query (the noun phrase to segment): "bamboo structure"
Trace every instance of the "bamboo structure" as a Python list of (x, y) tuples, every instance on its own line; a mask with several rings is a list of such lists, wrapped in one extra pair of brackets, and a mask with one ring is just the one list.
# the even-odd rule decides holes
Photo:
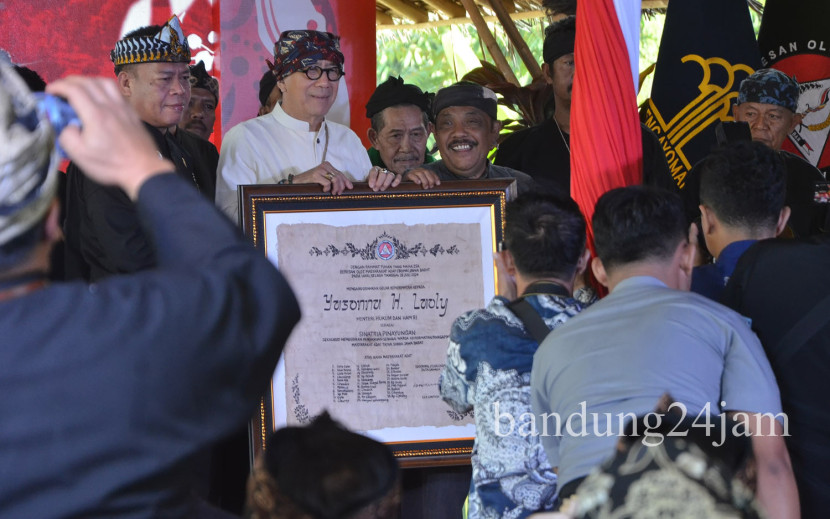
[(505, 8), (503, 0), (490, 0), (491, 5), (508, 38), (516, 48), (519, 55), (534, 80), (538, 79), (542, 77), (542, 70), (536, 58), (531, 52), (527, 44), (519, 32), (509, 13)]
[(473, 0), (461, 0), (462, 4), (467, 11), (476, 29), (481, 40), (487, 48), (496, 66), (503, 75), (507, 81), (517, 86), (521, 86), (515, 74), (506, 59), (504, 55), (477, 6)]

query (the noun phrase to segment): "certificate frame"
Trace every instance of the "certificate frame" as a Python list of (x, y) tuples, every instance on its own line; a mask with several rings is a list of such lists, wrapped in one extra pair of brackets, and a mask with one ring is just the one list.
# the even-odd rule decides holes
[[(256, 248), (268, 257), (266, 215), (272, 221), (284, 217), (292, 219), (336, 218), (340, 211), (359, 211), (374, 210), (403, 211), (409, 217), (421, 210), (479, 208), (487, 211), (490, 221), (489, 240), (482, 240), (482, 258), (490, 258), (503, 238), (505, 205), (516, 197), (516, 183), (513, 179), (446, 181), (436, 188), (424, 190), (416, 184), (408, 182), (381, 192), (375, 192), (365, 183), (355, 183), (354, 188), (339, 195), (332, 195), (322, 192), (319, 185), (239, 185), (240, 224), (244, 233)], [(467, 428), (466, 432), (425, 439), (416, 436), (397, 438), (393, 441), (385, 441), (403, 467), (424, 467), (468, 464), (472, 450), (474, 431)], [(265, 449), (266, 438), (281, 422), (281, 416), (275, 416), (275, 399), (285, 398), (285, 390), (274, 384), (274, 377), (263, 399), (251, 426), (253, 455)], [(488, 277), (492, 271), (492, 278), (485, 281), (485, 285), (495, 288), (497, 283), (495, 266), (483, 266), (482, 275)], [(450, 216), (454, 211), (445, 211)]]

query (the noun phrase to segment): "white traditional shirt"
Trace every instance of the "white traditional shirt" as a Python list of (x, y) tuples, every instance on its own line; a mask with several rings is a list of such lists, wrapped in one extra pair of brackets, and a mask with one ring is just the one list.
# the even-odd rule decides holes
[(357, 135), (349, 127), (325, 120), (317, 132), (309, 131), (309, 123), (291, 117), (277, 104), (271, 113), (243, 122), (231, 128), (223, 138), (217, 173), (216, 204), (236, 222), (238, 217), (237, 185), (276, 183), (292, 174), (299, 175), (322, 163), (323, 158), (353, 181), (364, 181), (372, 166), (365, 148)]

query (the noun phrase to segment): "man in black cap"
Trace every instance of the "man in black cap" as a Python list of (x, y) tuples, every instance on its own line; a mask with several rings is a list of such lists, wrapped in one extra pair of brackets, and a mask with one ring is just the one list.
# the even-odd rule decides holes
[[(511, 167), (529, 174), (543, 189), (570, 195), (570, 118), (571, 96), (575, 71), (574, 50), (576, 29), (575, 16), (569, 16), (546, 27), (543, 49), (543, 63), (542, 68), (545, 81), (551, 86), (553, 93), (554, 111), (553, 116), (539, 125), (513, 133), (500, 144), (494, 162), (499, 165)], [(644, 183), (674, 190), (673, 183), (662, 147), (654, 134), (641, 124), (643, 151), (643, 173)]]
[(537, 186), (530, 176), (514, 169), (491, 164), (486, 156), (496, 144), (502, 126), (497, 117), (497, 99), (493, 90), (474, 83), (460, 82), (438, 90), (432, 105), (432, 111), (435, 123), (435, 137), (442, 159), (409, 171), (404, 176), (404, 180), (412, 181), (427, 189), (440, 184), (442, 180), (470, 180), (508, 178), (516, 178), (519, 194), (534, 190)]
[(372, 122), (367, 136), (372, 144), (368, 151), (372, 165), (387, 169), (397, 174), (402, 174), (408, 170), (426, 163), (434, 162), (435, 158), (426, 152), (427, 139), (432, 131), (432, 125), (429, 114), (433, 95), (424, 92), (417, 86), (404, 83), (403, 79), (390, 76), (387, 80), (379, 85), (366, 104), (366, 115)]
[[(177, 173), (206, 196), (210, 196), (214, 185), (210, 171), (199, 169), (191, 155), (174, 137), (170, 129), (178, 124), (190, 99), (190, 50), (178, 19), (175, 15), (163, 26), (150, 26), (133, 31), (117, 42), (111, 56), (120, 93), (138, 114), (153, 137), (160, 154), (174, 163)], [(94, 281), (113, 274), (130, 273), (155, 267), (156, 261), (155, 252), (141, 227), (135, 207), (123, 190), (113, 186), (103, 186), (86, 177), (73, 162), (67, 169), (67, 203), (64, 230), (66, 238), (66, 275), (69, 280), (77, 278)]]
[(199, 180), (199, 188), (203, 195), (213, 200), (215, 196), (216, 174), (219, 157), (219, 153), (215, 145), (207, 140), (213, 131), (216, 116), (215, 112), (218, 101), (218, 80), (208, 75), (203, 62), (199, 62), (196, 66), (190, 66), (191, 99), (178, 126), (173, 126), (169, 128), (168, 132), (172, 137), (190, 157), (190, 162)]
[[(817, 203), (815, 194), (826, 184), (823, 174), (816, 168), (800, 157), (780, 149), (790, 133), (801, 121), (802, 115), (797, 113), (799, 86), (796, 80), (775, 69), (760, 69), (742, 81), (733, 111), (735, 121), (747, 123), (752, 140), (760, 142), (775, 150), (784, 161), (787, 169), (786, 188), (786, 205), (790, 207), (791, 213), (787, 225), (792, 235), (807, 236), (827, 231), (828, 204)], [(699, 217), (701, 163), (697, 163), (687, 175), (685, 188), (681, 191), (688, 218), (693, 220)]]
[(178, 126), (189, 131), (207, 141), (213, 132), (219, 98), (219, 85), (217, 80), (208, 74), (204, 62), (200, 62), (190, 67), (190, 74), (191, 92), (190, 101)]

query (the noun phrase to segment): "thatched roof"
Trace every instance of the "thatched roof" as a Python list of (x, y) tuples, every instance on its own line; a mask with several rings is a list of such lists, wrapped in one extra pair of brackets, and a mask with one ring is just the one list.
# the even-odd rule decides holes
[[(472, 23), (461, 0), (376, 0), (376, 22), (378, 30), (396, 29), (401, 30), (464, 23)], [(513, 20), (545, 17), (556, 15), (547, 7), (558, 2), (554, 0), (473, 0), (487, 21), (495, 21), (497, 17), (490, 2), (500, 2)], [(642, 0), (643, 9), (665, 8), (669, 0)]]

